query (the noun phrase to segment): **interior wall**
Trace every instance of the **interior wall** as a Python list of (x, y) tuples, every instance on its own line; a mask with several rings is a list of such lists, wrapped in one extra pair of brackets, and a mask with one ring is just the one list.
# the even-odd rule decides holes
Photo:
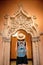
[[(38, 28), (37, 28), (40, 32), (38, 33), (43, 32), (43, 0), (6, 0), (0, 0), (0, 31), (3, 31), (4, 27), (4, 25), (3, 25), (5, 21), (4, 16), (5, 14), (9, 14), (11, 17), (18, 9), (18, 5), (20, 2), (21, 1), (22, 5), (23, 5), (23, 9), (30, 15), (33, 16), (31, 15), (35, 15), (37, 19), (36, 20), (35, 22), (38, 24)], [(43, 36), (41, 36), (40, 39), (41, 40), (39, 45), (40, 51), (39, 49), (40, 53), (39, 56), (40, 54), (40, 61), (41, 65), (43, 65), (43, 51), (42, 53), (43, 49)], [(1, 56), (0, 62), (4, 62), (2, 61), (3, 59), (3, 51), (2, 50), (3, 48), (2, 39), (0, 35), (0, 58)], [(2, 65), (2, 63), (0, 64)]]

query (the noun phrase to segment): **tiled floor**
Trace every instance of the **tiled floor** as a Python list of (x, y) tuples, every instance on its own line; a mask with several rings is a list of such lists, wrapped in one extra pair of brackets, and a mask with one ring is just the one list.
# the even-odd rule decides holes
[[(15, 61), (11, 61), (11, 65), (16, 65), (16, 62)], [(30, 61), (29, 60), (28, 65), (32, 65), (32, 61)]]

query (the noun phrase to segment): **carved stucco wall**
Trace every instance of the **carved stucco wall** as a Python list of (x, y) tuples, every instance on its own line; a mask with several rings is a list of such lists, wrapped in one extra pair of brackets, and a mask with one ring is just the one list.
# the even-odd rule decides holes
[[(33, 50), (33, 64), (36, 65), (40, 65), (39, 52), (39, 45), (40, 41), (39, 40), (40, 36), (37, 29), (38, 26), (35, 21), (36, 19), (37, 18), (33, 16), (29, 16), (22, 8), (21, 6), (19, 10), (19, 11), (16, 12), (15, 15), (11, 16), (6, 15), (5, 17), (6, 21), (4, 25), (4, 30), (0, 33), (2, 34), (3, 46), (3, 65), (9, 65), (10, 63), (10, 47), (11, 35), (14, 36), (14, 34), (15, 34), (17, 30), (22, 29), (26, 31), (26, 32), (31, 34), (32, 38), (32, 42)], [(6, 55), (7, 53), (7, 57)], [(7, 50), (7, 51), (6, 52), (6, 50)]]

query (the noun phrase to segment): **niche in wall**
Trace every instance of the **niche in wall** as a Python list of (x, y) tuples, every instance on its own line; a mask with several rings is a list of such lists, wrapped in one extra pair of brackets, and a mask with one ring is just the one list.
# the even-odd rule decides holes
[(11, 60), (15, 61), (17, 56), (16, 57), (17, 50), (16, 52), (17, 42), (17, 37), (13, 36), (16, 34), (17, 32), (17, 34), (22, 33), (26, 36), (25, 41), (26, 39), (26, 46), (27, 54), (26, 52), (27, 56), (27, 58), (30, 62), (31, 60), (31, 65), (33, 60), (33, 55), (32, 50), (33, 52), (32, 47), (32, 36), (24, 30), (22, 29), (19, 30), (17, 30), (16, 33), (11, 36), (11, 41), (10, 46), (11, 44), (10, 49), (11, 53), (10, 54), (10, 60), (13, 61)]

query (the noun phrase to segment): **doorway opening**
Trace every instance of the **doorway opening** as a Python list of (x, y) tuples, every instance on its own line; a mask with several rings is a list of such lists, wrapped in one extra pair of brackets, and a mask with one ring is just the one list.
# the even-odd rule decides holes
[[(27, 53), (28, 65), (33, 65), (33, 56), (32, 43), (32, 36), (24, 30), (22, 29), (20, 29), (16, 31), (16, 33), (11, 36), (11, 40), (10, 49), (10, 65), (16, 65), (17, 53), (16, 49), (17, 47), (17, 35), (20, 33), (22, 33), (27, 37), (25, 38), (26, 42), (26, 47), (27, 51), (26, 55)], [(16, 35), (16, 36), (15, 37), (15, 35)]]

